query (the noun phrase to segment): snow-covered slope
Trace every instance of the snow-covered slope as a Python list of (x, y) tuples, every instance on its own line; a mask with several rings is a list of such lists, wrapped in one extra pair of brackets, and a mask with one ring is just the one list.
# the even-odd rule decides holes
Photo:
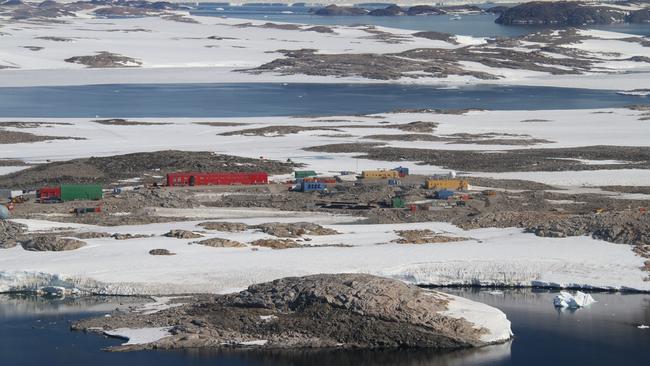
[[(496, 133), (499, 138), (531, 138), (547, 140), (532, 147), (537, 148), (559, 148), (601, 145), (624, 146), (650, 146), (650, 124), (642, 118), (642, 112), (625, 109), (601, 109), (595, 110), (517, 111), (473, 111), (462, 114), (407, 113), (385, 114), (378, 116), (335, 116), (340, 122), (327, 122), (331, 118), (284, 117), (205, 119), (199, 121), (244, 123), (239, 126), (210, 126), (196, 123), (195, 119), (173, 118), (137, 119), (161, 124), (125, 126), (99, 124), (86, 119), (29, 119), (28, 121), (64, 122), (69, 124), (48, 124), (28, 129), (6, 127), (7, 130), (54, 136), (64, 136), (85, 138), (81, 140), (56, 140), (25, 144), (0, 144), (0, 157), (38, 162), (161, 150), (169, 149), (205, 151), (255, 158), (260, 156), (283, 161), (290, 159), (321, 172), (382, 168), (394, 168), (395, 162), (366, 160), (354, 158), (359, 154), (313, 152), (301, 150), (306, 147), (338, 143), (373, 142), (362, 137), (376, 134), (389, 135), (402, 135), (408, 132), (385, 127), (417, 121), (436, 122), (435, 136), (448, 136), (461, 133), (474, 134)], [(493, 177), (532, 180), (560, 186), (649, 185), (650, 171), (639, 169), (597, 170), (581, 171), (478, 173), (472, 174)], [(451, 150), (483, 150), (502, 151), (527, 147), (519, 145), (494, 145), (486, 138), (486, 144), (439, 141), (380, 141), (394, 147)], [(219, 134), (258, 127), (281, 126), (323, 127), (293, 134), (247, 135), (224, 136)], [(445, 172), (440, 166), (414, 164), (403, 160), (400, 164), (411, 167), (411, 173), (426, 174)], [(604, 161), (583, 161), (584, 164), (611, 164), (614, 169), (618, 162)], [(21, 167), (0, 167), (9, 172)], [(0, 121), (17, 121), (23, 119), (13, 118)]]
[[(342, 234), (310, 237), (312, 248), (276, 250), (265, 248), (215, 248), (187, 244), (191, 241), (159, 236), (121, 241), (110, 238), (87, 240), (88, 245), (78, 250), (63, 252), (29, 252), (19, 247), (3, 250), (0, 259), (0, 291), (31, 289), (46, 285), (74, 287), (93, 292), (112, 294), (167, 294), (201, 292), (225, 293), (242, 289), (250, 285), (283, 277), (322, 273), (359, 272), (386, 276), (417, 284), (453, 285), (566, 286), (592, 288), (650, 290), (650, 282), (644, 281), (643, 258), (635, 255), (629, 246), (598, 241), (587, 237), (543, 238), (523, 233), (518, 229), (482, 229), (466, 231), (445, 223), (418, 223), (385, 225), (327, 224)], [(466, 241), (423, 245), (410, 245), (389, 243), (398, 237), (393, 230), (424, 229), (470, 238)], [(198, 229), (196, 221), (106, 228), (81, 225), (82, 230), (161, 235), (171, 229)], [(206, 237), (220, 237), (245, 242), (267, 237), (264, 233), (247, 231), (242, 233), (210, 233)], [(287, 218), (260, 217), (231, 220), (246, 223), (277, 221), (304, 221), (304, 217)], [(17, 220), (34, 228), (77, 226), (29, 220)], [(177, 254), (170, 256), (152, 256), (147, 253), (153, 248), (163, 248)], [(352, 247), (321, 246), (327, 244), (346, 244)]]
[[(485, 38), (457, 37), (450, 42), (413, 36), (415, 31), (377, 27), (328, 26), (332, 33), (322, 33), (323, 27), (313, 29), (311, 25), (276, 24), (240, 19), (187, 16), (196, 23), (174, 21), (156, 17), (117, 19), (71, 18), (59, 23), (45, 23), (26, 21), (3, 21), (0, 49), (0, 86), (59, 85), (73, 85), (107, 83), (216, 82), (372, 82), (382, 81), (353, 76), (340, 77), (326, 76), (282, 75), (276, 73), (248, 74), (235, 71), (244, 68), (253, 68), (282, 57), (280, 50), (316, 49), (320, 54), (386, 54), (421, 48), (453, 49), (473, 45), (486, 45)], [(452, 75), (442, 78), (427, 76), (398, 79), (394, 82), (429, 84), (452, 84), (457, 85), (483, 83), (566, 86), (602, 89), (635, 89), (650, 71), (650, 63), (642, 61), (650, 55), (650, 48), (642, 46), (637, 36), (617, 33), (583, 30), (576, 41), (560, 45), (557, 49), (565, 49), (586, 60), (600, 58), (588, 73), (560, 75), (534, 70), (538, 65), (530, 65), (530, 70), (491, 66), (475, 62), (460, 62), (460, 66), (471, 72), (488, 72), (500, 78), (492, 80), (483, 80), (464, 75)], [(79, 64), (64, 61), (70, 57), (94, 55), (103, 51), (129, 57), (142, 64), (137, 68), (97, 69), (90, 70)], [(526, 53), (543, 46), (557, 47), (549, 42), (526, 42), (509, 50)], [(552, 53), (544, 51), (545, 55), (564, 59), (566, 52)], [(478, 53), (489, 53), (494, 46), (488, 45)], [(535, 46), (531, 50), (521, 46)]]

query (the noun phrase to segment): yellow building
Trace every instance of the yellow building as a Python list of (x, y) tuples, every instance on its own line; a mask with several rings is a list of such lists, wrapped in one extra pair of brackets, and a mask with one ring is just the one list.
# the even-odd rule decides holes
[(430, 178), (425, 181), (425, 186), (427, 189), (440, 190), (446, 189), (449, 190), (468, 190), (469, 185), (468, 181), (462, 179), (448, 178)]
[(365, 170), (367, 171), (362, 171), (362, 177), (365, 179), (382, 179), (399, 178), (399, 173), (398, 171), (390, 170)]

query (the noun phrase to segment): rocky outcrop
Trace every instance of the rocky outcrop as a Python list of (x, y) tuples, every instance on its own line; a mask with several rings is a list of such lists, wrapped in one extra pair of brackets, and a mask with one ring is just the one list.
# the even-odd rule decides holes
[(134, 67), (138, 67), (142, 65), (142, 62), (134, 58), (129, 57), (105, 51), (101, 51), (94, 55), (80, 56), (75, 56), (64, 60), (65, 62), (85, 65), (90, 68), (111, 68)]
[[(230, 172), (237, 171), (262, 171), (272, 174), (283, 174), (290, 173), (300, 165), (266, 159), (256, 159), (225, 155), (221, 155), (205, 151), (191, 151), (165, 150), (164, 151), (146, 152), (109, 156), (93, 157), (39, 164), (31, 168), (5, 175), (0, 177), (0, 185), (4, 188), (37, 189), (41, 186), (67, 184), (109, 184), (122, 180), (140, 177), (142, 183), (153, 183), (151, 176), (163, 175), (170, 172), (187, 171), (201, 171), (205, 172), (214, 171)], [(160, 196), (169, 194), (159, 190), (142, 192), (132, 191), (121, 192), (123, 195), (132, 194), (136, 196), (141, 195), (149, 195)], [(179, 207), (176, 197), (171, 196), (172, 200), (177, 202), (175, 206), (166, 207)]]
[(79, 239), (89, 239), (106, 238), (111, 237), (113, 236), (109, 233), (103, 232), (78, 232), (80, 233), (75, 233), (70, 236), (72, 236)]
[(322, 16), (357, 16), (361, 15), (380, 16), (398, 16), (439, 15), (463, 12), (480, 13), (484, 10), (476, 6), (466, 5), (462, 5), (441, 7), (437, 7), (429, 5), (418, 5), (407, 8), (402, 8), (393, 4), (384, 8), (368, 9), (356, 6), (351, 7), (332, 5), (315, 10), (314, 14)]
[(507, 6), (494, 6), (484, 10), (486, 11), (484, 12), (495, 14), (501, 14), (510, 8)]
[(638, 212), (629, 211), (625, 212), (607, 212), (599, 214), (581, 215), (577, 215), (555, 220), (550, 220), (538, 225), (527, 228), (527, 231), (534, 233), (539, 236), (550, 237), (564, 237), (589, 235), (596, 239), (599, 239), (615, 243), (637, 245), (650, 245), (650, 215)]
[(128, 233), (124, 234), (120, 233), (116, 233), (110, 236), (116, 240), (126, 240), (142, 238), (150, 237), (153, 235), (139, 234), (132, 234)]
[(626, 21), (630, 23), (650, 23), (650, 9), (646, 8), (631, 12), (626, 18)]
[(438, 40), (446, 42), (451, 44), (458, 45), (459, 43), (456, 38), (456, 36), (448, 33), (439, 32), (431, 31), (424, 31), (418, 32), (413, 34), (413, 36), (423, 38), (434, 40)]
[(149, 251), (150, 256), (151, 255), (160, 256), (166, 256), (175, 255), (175, 253), (173, 253), (166, 249), (162, 249), (158, 248), (157, 249), (153, 249)]
[(250, 243), (252, 246), (265, 247), (273, 249), (284, 249), (299, 248), (303, 246), (293, 240), (289, 239), (260, 239), (254, 241)]
[(330, 5), (321, 9), (317, 9), (314, 13), (315, 15), (326, 16), (348, 16), (361, 15), (365, 15), (369, 13), (369, 11), (365, 9), (357, 7), (350, 7), (344, 6)]
[(84, 138), (75, 137), (57, 136), (53, 136), (39, 135), (26, 132), (18, 131), (11, 131), (0, 128), (0, 144), (8, 144), (29, 143), (45, 141), (56, 140), (84, 140)]
[(207, 230), (211, 230), (225, 232), (239, 232), (244, 231), (248, 229), (248, 225), (243, 223), (225, 222), (204, 222), (197, 225)]
[(219, 238), (212, 238), (192, 243), (193, 244), (197, 244), (211, 247), (220, 248), (237, 248), (246, 247), (246, 245), (242, 243), (235, 241), (227, 239)]
[(439, 15), (444, 14), (447, 12), (439, 8), (428, 5), (415, 5), (417, 6), (410, 7), (406, 12), (406, 14), (410, 16), (421, 15)]
[(175, 229), (173, 229), (168, 232), (164, 234), (164, 236), (173, 238), (182, 239), (194, 239), (204, 237), (200, 234), (198, 234), (191, 231), (185, 230)]
[(31, 251), (66, 251), (78, 249), (86, 245), (86, 243), (77, 239), (58, 237), (51, 235), (38, 235), (40, 236), (35, 236), (25, 241), (21, 242), (22, 247), (26, 250)]
[(404, 15), (405, 13), (402, 8), (396, 5), (391, 5), (387, 7), (382, 9), (375, 9), (370, 11), (368, 15), (375, 16), (395, 16)]
[(582, 2), (566, 1), (560, 1), (558, 2), (531, 2), (518, 5), (503, 11), (499, 17), (495, 22), (499, 24), (510, 25), (524, 24), (537, 25), (558, 25), (579, 26), (587, 24), (607, 24), (624, 22), (628, 13), (620, 9), (604, 6), (588, 5)]
[(428, 229), (424, 229), (422, 230), (396, 230), (395, 232), (400, 238), (392, 241), (393, 243), (402, 244), (429, 244), (442, 243), (455, 242), (469, 240), (468, 238), (438, 234)]
[(272, 235), (277, 237), (296, 238), (306, 235), (333, 235), (340, 234), (336, 230), (322, 227), (321, 225), (307, 222), (299, 222), (295, 223), (266, 223), (253, 226), (251, 228), (257, 229), (267, 234)]
[(18, 243), (19, 237), (26, 231), (27, 227), (24, 225), (16, 223), (11, 221), (5, 220), (0, 220), (0, 249), (3, 249), (15, 247)]
[[(349, 348), (385, 348), (412, 347), (446, 349), (458, 349), (486, 345), (485, 335), (491, 335), (493, 330), (480, 327), (466, 320), (471, 314), (464, 313), (464, 317), (449, 315), (450, 304), (458, 299), (438, 292), (429, 291), (394, 280), (363, 274), (326, 274), (301, 277), (292, 277), (251, 286), (246, 290), (235, 294), (197, 298), (187, 304), (146, 315), (139, 313), (114, 313), (111, 317), (83, 320), (73, 325), (73, 329), (108, 332), (120, 328), (169, 328), (169, 336), (149, 344), (118, 347), (118, 350), (243, 347), (281, 348), (317, 348), (326, 347)], [(498, 340), (507, 341), (509, 322), (498, 310), (486, 307), (484, 317), (499, 316), (498, 327), (507, 331)]]

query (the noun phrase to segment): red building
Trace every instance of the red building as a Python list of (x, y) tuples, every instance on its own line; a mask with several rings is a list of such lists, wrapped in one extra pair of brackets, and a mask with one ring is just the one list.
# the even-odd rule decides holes
[(188, 186), (211, 185), (249, 185), (268, 184), (268, 174), (264, 172), (181, 172), (177, 173), (171, 173), (167, 174), (167, 186)]
[(59, 187), (46, 187), (39, 189), (37, 192), (37, 198), (39, 198), (41, 202), (53, 200), (57, 200), (61, 198), (61, 188)]

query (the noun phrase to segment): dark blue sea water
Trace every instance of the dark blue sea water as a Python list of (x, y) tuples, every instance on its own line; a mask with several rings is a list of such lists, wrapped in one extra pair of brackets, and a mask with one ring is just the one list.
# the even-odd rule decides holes
[[(481, 37), (509, 37), (523, 35), (543, 29), (545, 27), (533, 26), (505, 26), (494, 23), (498, 15), (490, 14), (462, 15), (459, 19), (453, 21), (451, 16), (446, 15), (385, 17), (377, 16), (318, 16), (310, 13), (310, 7), (302, 6), (289, 6), (280, 4), (268, 5), (256, 5), (232, 6), (225, 4), (213, 4), (203, 3), (196, 6), (192, 5), (191, 13), (195, 15), (208, 16), (221, 16), (273, 22), (287, 22), (326, 25), (354, 25), (363, 24), (424, 31), (434, 31)], [(645, 36), (650, 35), (650, 24), (619, 24), (617, 25), (589, 26), (589, 28), (621, 32)], [(484, 8), (495, 5), (484, 4)]]
[(249, 366), (384, 366), (523, 365), (537, 366), (562, 365), (623, 365), (627, 366), (646, 365), (650, 356), (650, 329), (638, 329), (639, 324), (650, 324), (650, 295), (597, 293), (593, 295), (598, 302), (590, 307), (573, 312), (556, 310), (551, 303), (555, 293), (546, 291), (522, 290), (506, 290), (501, 294), (491, 293), (487, 290), (467, 289), (444, 289), (449, 292), (493, 305), (504, 311), (512, 322), (515, 338), (507, 344), (460, 352), (444, 353), (422, 350), (352, 351), (331, 350), (273, 351), (184, 351), (180, 352), (154, 351), (123, 353), (104, 352), (102, 348), (118, 344), (123, 341), (97, 335), (69, 331), (70, 322), (86, 316), (100, 316), (125, 299), (101, 299), (104, 305), (98, 305), (96, 297), (85, 301), (56, 300), (0, 295), (0, 364), (15, 366), (94, 366), (137, 365), (175, 366), (194, 365)]
[(614, 91), (547, 87), (474, 86), (454, 89), (409, 85), (385, 84), (292, 84), (270, 83), (242, 83), (238, 84), (156, 84), (12, 87), (0, 88), (0, 117), (227, 117), (277, 116), (292, 115), (325, 115), (371, 113), (385, 112), (400, 108), (437, 108), (448, 109), (477, 108), (499, 110), (530, 110), (575, 109), (618, 107), (642, 102), (646, 98), (618, 95)]

